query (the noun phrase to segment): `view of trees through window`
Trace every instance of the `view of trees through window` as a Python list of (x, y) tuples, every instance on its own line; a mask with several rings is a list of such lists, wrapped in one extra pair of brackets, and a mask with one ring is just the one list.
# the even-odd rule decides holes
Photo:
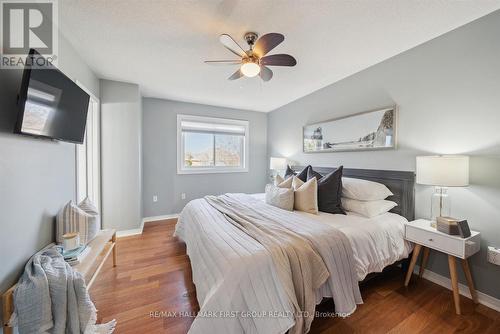
[(244, 136), (236, 134), (225, 134), (194, 132), (183, 132), (184, 148), (184, 167), (241, 167), (243, 163), (244, 141)]

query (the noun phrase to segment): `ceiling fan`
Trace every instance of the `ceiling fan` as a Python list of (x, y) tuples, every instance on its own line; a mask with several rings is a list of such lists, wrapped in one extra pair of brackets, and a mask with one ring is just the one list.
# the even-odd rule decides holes
[(259, 38), (257, 34), (253, 32), (248, 32), (243, 36), (250, 49), (246, 51), (229, 35), (225, 34), (220, 35), (219, 40), (226, 48), (240, 58), (235, 60), (226, 60), (204, 61), (208, 64), (223, 65), (238, 65), (241, 67), (227, 79), (234, 80), (244, 77), (254, 77), (259, 75), (263, 81), (269, 81), (273, 76), (273, 71), (267, 66), (295, 66), (297, 62), (295, 58), (287, 54), (280, 54), (268, 55), (266, 54), (280, 44), (284, 39), (284, 35), (277, 33), (269, 33), (264, 35)]

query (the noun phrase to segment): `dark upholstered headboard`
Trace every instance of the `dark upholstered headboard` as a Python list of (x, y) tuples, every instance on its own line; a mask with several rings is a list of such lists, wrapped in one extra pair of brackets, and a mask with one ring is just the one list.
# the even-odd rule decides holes
[[(389, 197), (388, 200), (392, 200), (399, 205), (390, 211), (402, 215), (410, 221), (414, 220), (415, 214), (415, 202), (414, 197), (415, 173), (408, 171), (375, 170), (365, 169), (357, 169), (343, 168), (343, 176), (353, 178), (363, 179), (384, 184), (389, 188), (394, 195)], [(314, 170), (323, 175), (335, 170), (335, 167), (313, 167)], [(298, 173), (300, 171), (306, 166), (292, 166), (291, 168)]]

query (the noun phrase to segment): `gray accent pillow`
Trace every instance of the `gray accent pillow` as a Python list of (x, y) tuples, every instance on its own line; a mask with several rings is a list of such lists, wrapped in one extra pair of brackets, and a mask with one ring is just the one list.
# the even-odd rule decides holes
[(285, 179), (287, 179), (294, 176), (298, 177), (301, 181), (306, 182), (309, 169), (312, 168), (311, 165), (306, 166), (300, 173), (296, 173), (291, 169), (289, 165), (287, 165), (287, 169), (285, 173)]
[(267, 204), (289, 211), (293, 211), (294, 205), (294, 189), (290, 188), (282, 188), (275, 186), (271, 184), (267, 184), (265, 191), (265, 200)]

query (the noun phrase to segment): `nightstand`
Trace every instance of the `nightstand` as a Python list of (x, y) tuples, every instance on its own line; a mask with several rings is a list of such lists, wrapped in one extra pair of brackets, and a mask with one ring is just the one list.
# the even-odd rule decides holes
[(458, 236), (450, 235), (438, 231), (430, 225), (430, 221), (421, 219), (410, 222), (405, 225), (405, 239), (415, 243), (412, 257), (405, 281), (405, 286), (408, 286), (410, 280), (417, 260), (422, 249), (423, 253), (419, 276), (422, 277), (429, 255), (431, 249), (447, 254), (455, 307), (456, 313), (461, 315), (458, 285), (458, 279), (456, 265), (456, 258), (461, 259), (462, 266), (473, 301), (478, 304), (477, 295), (475, 290), (471, 273), (467, 258), (479, 251), (480, 247), (480, 233), (476, 231), (471, 231), (471, 236), (467, 238), (462, 238)]

